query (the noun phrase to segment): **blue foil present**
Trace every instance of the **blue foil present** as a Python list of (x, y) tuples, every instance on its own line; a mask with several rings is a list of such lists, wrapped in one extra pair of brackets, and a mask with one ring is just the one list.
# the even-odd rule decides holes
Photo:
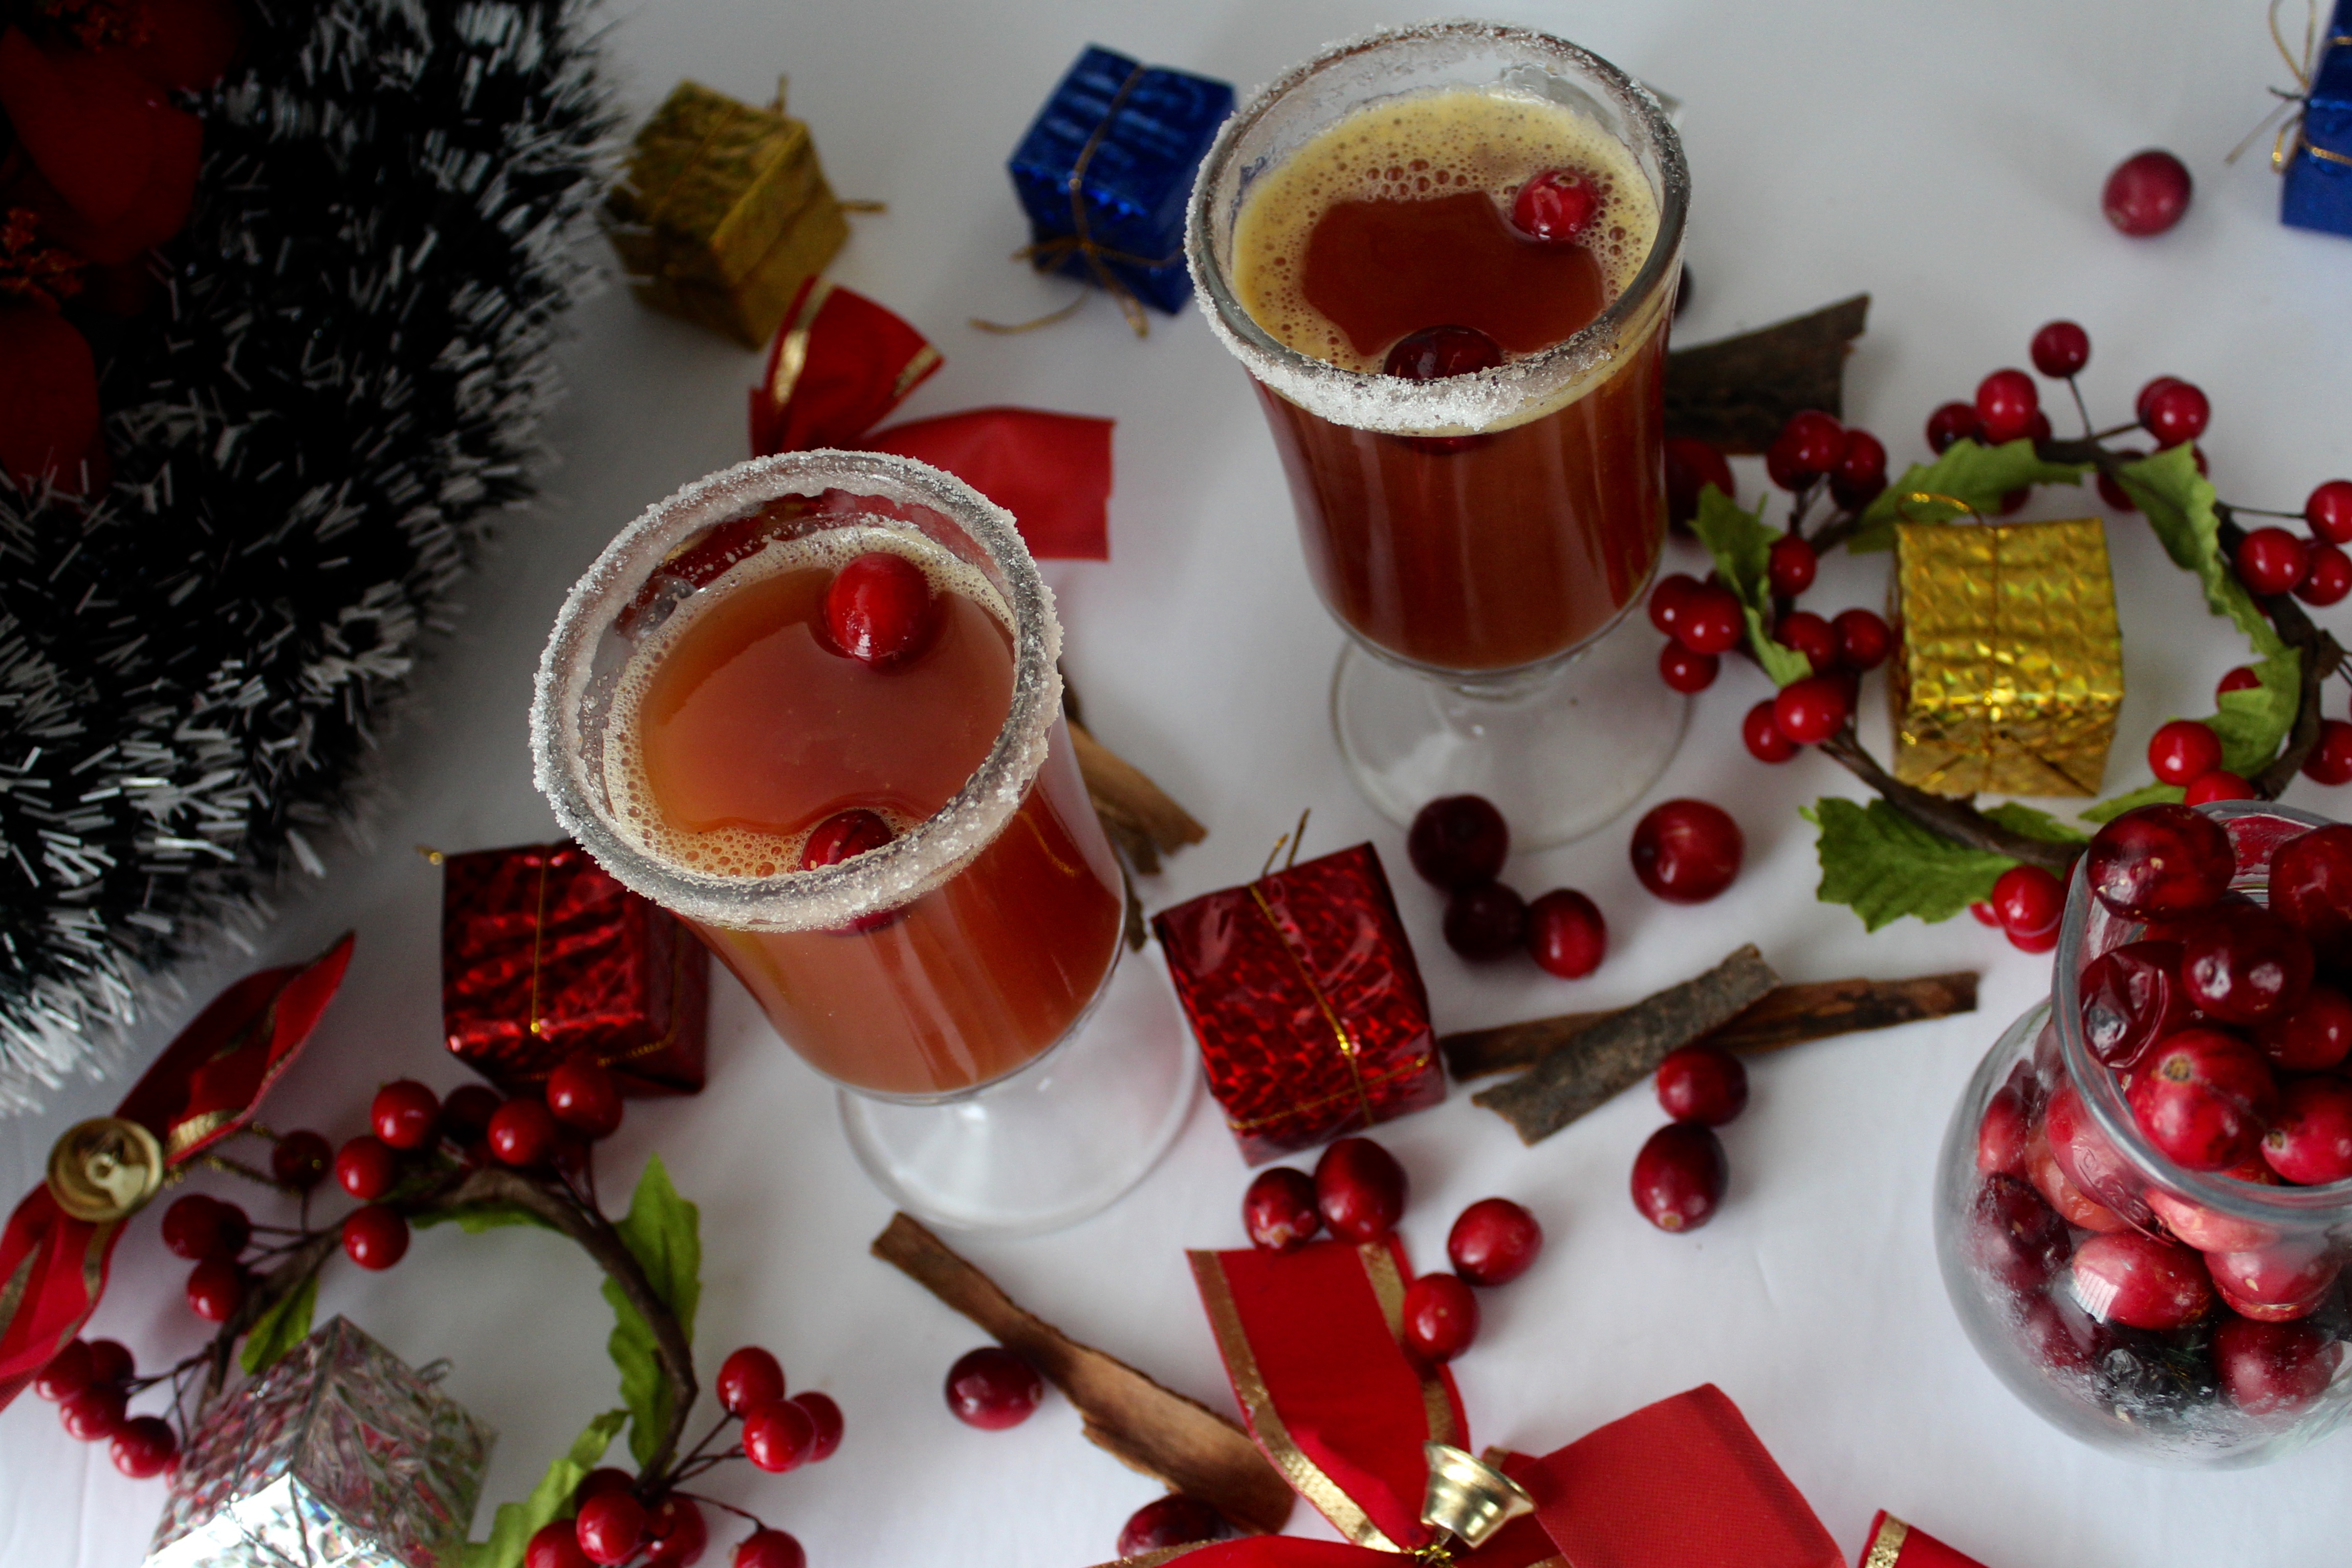
[(1098, 266), (1139, 299), (1171, 314), (1181, 309), (1192, 289), (1182, 254), (1185, 207), (1197, 168), (1235, 101), (1228, 83), (1166, 68), (1150, 68), (1098, 46), (1089, 46), (1056, 87), (1011, 158), (1008, 169), (1033, 230), (1032, 259), (1038, 268), (1099, 284)]
[(2352, 236), (2352, 0), (2339, 0), (2309, 82), (2299, 130), (2284, 145), (2282, 220), (2286, 225)]

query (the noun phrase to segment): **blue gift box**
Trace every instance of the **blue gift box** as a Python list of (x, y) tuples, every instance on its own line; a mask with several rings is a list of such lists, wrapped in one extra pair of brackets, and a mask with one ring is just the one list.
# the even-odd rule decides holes
[(2352, 37), (2352, 0), (2338, 0), (2305, 105), (2300, 137), (2292, 143), (2284, 171), (2281, 217), (2286, 225), (2352, 236), (2352, 42), (2336, 41)]
[(1087, 238), (1095, 245), (1107, 269), (1139, 299), (1172, 314), (1181, 308), (1192, 289), (1182, 253), (1185, 210), (1195, 172), (1234, 103), (1234, 89), (1224, 82), (1165, 68), (1142, 68), (1135, 59), (1091, 45), (1056, 87), (1009, 161), (1011, 175), (1032, 227), (1038, 268), (1094, 282), (1095, 272), (1074, 241), (1077, 237), (1070, 180), (1082, 156), (1086, 161), (1077, 197)]

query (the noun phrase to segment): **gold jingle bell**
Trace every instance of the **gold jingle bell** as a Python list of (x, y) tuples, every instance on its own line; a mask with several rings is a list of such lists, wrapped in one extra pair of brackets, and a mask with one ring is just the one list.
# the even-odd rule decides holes
[(1421, 1521), (1454, 1537), (1475, 1550), (1510, 1521), (1534, 1510), (1534, 1501), (1524, 1489), (1499, 1470), (1463, 1449), (1433, 1441), (1423, 1443), (1423, 1453), (1430, 1471)]
[(81, 1121), (68, 1130), (53, 1147), (47, 1166), (47, 1184), (58, 1206), (72, 1218), (94, 1225), (125, 1218), (152, 1198), (164, 1184), (165, 1165), (163, 1149), (155, 1136), (143, 1125), (122, 1118), (102, 1117)]

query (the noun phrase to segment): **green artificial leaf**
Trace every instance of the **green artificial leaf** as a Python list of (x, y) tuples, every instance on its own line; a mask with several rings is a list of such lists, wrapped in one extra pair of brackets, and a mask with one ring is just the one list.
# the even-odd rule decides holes
[[(1817, 851), (1822, 875), (1816, 895), (1822, 901), (1848, 905), (1872, 931), (1906, 915), (1938, 922), (1989, 897), (1995, 879), (2016, 862), (2004, 856), (1960, 846), (1912, 821), (1881, 798), (1864, 805), (1832, 795), (1802, 813), (1820, 828)], [(2019, 821), (2007, 824), (2024, 831)]]
[(444, 1223), (455, 1222), (466, 1234), (474, 1235), (511, 1226), (533, 1226), (551, 1230), (556, 1229), (542, 1217), (519, 1205), (494, 1203), (425, 1211), (410, 1216), (413, 1228), (427, 1228)]
[(2292, 728), (2301, 698), (2300, 653), (2290, 648), (2285, 653), (2261, 659), (2252, 667), (2261, 682), (2260, 686), (2221, 693), (2217, 699), (2218, 712), (2203, 721), (2223, 743), (2222, 767), (2250, 778), (2274, 759)]
[(240, 1352), (240, 1364), (247, 1374), (257, 1374), (299, 1344), (310, 1334), (318, 1290), (318, 1276), (314, 1271), (256, 1318)]
[(1985, 816), (2013, 832), (2049, 842), (2072, 845), (2086, 844), (2089, 840), (2088, 835), (2041, 810), (2015, 802), (2009, 802), (1983, 810)]
[(522, 1568), (530, 1538), (547, 1524), (566, 1514), (580, 1484), (605, 1453), (630, 1413), (613, 1409), (593, 1418), (564, 1456), (554, 1461), (524, 1503), (502, 1503), (496, 1509), (488, 1540), (466, 1543), (462, 1568)]
[[(654, 1292), (676, 1316), (689, 1344), (699, 1292), (698, 1210), (677, 1194), (657, 1154), (651, 1159), (634, 1193), (629, 1212), (614, 1228), (642, 1268)], [(621, 1391), (631, 1418), (630, 1448), (641, 1466), (648, 1460), (671, 1416), (671, 1392), (662, 1374), (653, 1329), (610, 1279), (602, 1289), (615, 1315), (615, 1327), (608, 1342), (608, 1353), (620, 1372)]]
[[(1937, 522), (1965, 515), (1969, 507), (1986, 519), (1995, 514), (2004, 495), (2028, 485), (2053, 483), (2080, 484), (2084, 466), (2043, 461), (2036, 455), (2032, 439), (2022, 438), (1990, 448), (1968, 438), (1956, 441), (1931, 463), (1912, 466), (1865, 508), (1857, 531), (1847, 542), (1847, 549), (1857, 552), (1890, 549), (1897, 521)], [(1958, 508), (1942, 500), (1911, 500), (1916, 495), (1948, 497), (1968, 504)]]
[(1717, 573), (1740, 601), (1748, 630), (1748, 642), (1759, 665), (1777, 686), (1784, 686), (1812, 673), (1806, 656), (1772, 639), (1765, 630), (1770, 605), (1768, 569), (1770, 546), (1783, 535), (1761, 522), (1760, 512), (1748, 512), (1712, 484), (1703, 488), (1692, 529), (1714, 557)]
[(2085, 819), (2101, 825), (2142, 805), (2159, 803), (2179, 803), (2185, 798), (2185, 790), (2180, 786), (2154, 783), (2090, 807), (2081, 814)]

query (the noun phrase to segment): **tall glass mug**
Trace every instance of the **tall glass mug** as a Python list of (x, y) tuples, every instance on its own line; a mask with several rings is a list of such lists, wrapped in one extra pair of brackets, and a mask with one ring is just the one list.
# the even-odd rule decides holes
[[(1654, 783), (1680, 743), (1688, 701), (1663, 686), (1645, 639), (1607, 636), (1645, 591), (1664, 540), (1663, 375), (1689, 184), (1678, 138), (1652, 92), (1576, 45), (1521, 28), (1455, 21), (1412, 26), (1336, 47), (1267, 87), (1226, 123), (1192, 195), (1186, 250), (1204, 314), (1253, 377), (1286, 470), (1311, 578), (1349, 637), (1333, 684), (1334, 728), (1356, 783), (1380, 811), (1402, 823), (1431, 797), (1470, 791), (1495, 801), (1526, 845), (1560, 843), (1608, 822)], [(1520, 187), (1539, 176), (1566, 193), (1549, 205), (1514, 209)]]
[[(1142, 1176), (1174, 1136), (1194, 1093), (1187, 1033), (1163, 983), (1141, 964), (1115, 978), (1125, 910), (1120, 872), (1080, 778), (1061, 710), (1060, 631), (1050, 596), (1008, 515), (956, 479), (903, 458), (817, 450), (754, 460), (698, 481), (650, 509), (616, 538), (569, 595), (541, 662), (531, 721), (537, 783), (565, 827), (621, 882), (682, 917), (752, 994), (782, 1038), (835, 1084), (851, 1143), (876, 1182), (904, 1206), (956, 1227), (1013, 1234), (1053, 1228), (1098, 1210)], [(852, 657), (827, 628), (827, 594), (881, 558), (879, 576), (923, 606), (918, 637), (890, 657)]]

